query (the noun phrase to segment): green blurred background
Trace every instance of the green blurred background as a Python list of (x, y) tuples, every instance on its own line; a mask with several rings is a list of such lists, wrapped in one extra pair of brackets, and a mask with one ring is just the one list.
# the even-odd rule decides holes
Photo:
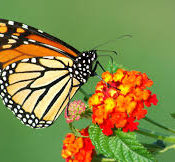
[[(100, 43), (117, 37), (124, 34), (132, 34), (134, 38), (125, 38), (106, 45), (100, 49), (117, 50), (119, 55), (114, 57), (118, 64), (122, 64), (130, 69), (134, 69), (147, 73), (150, 78), (154, 81), (153, 92), (157, 94), (159, 99), (159, 105), (149, 108), (148, 118), (149, 117), (175, 129), (175, 120), (170, 118), (169, 113), (174, 112), (175, 74), (174, 75), (175, 63), (175, 0), (148, 0), (144, 1), (138, 0), (127, 0), (123, 1), (119, 0), (63, 0), (33, 0), (27, 1), (23, 0), (5, 1), (1, 0), (0, 11), (0, 17), (25, 23), (45, 31), (65, 41), (81, 51), (88, 50)], [(0, 161), (5, 162), (60, 162), (64, 161), (61, 157), (62, 141), (65, 135), (69, 130), (63, 115), (56, 121), (54, 125), (49, 128), (40, 130), (35, 130), (25, 126), (18, 120), (14, 116), (0, 101)], [(158, 162), (174, 162), (174, 150), (170, 150), (163, 154), (157, 156)], [(84, 87), (89, 93), (93, 93), (95, 84), (99, 79), (91, 78), (89, 82)], [(160, 131), (160, 129), (149, 124), (143, 121), (139, 126), (149, 129)], [(107, 58), (99, 58), (105, 68), (107, 63)], [(82, 94), (78, 92), (75, 97), (77, 99), (82, 98)], [(100, 68), (97, 73), (101, 74)], [(152, 142), (155, 140), (151, 139), (148, 141)], [(164, 130), (162, 133), (167, 134)]]

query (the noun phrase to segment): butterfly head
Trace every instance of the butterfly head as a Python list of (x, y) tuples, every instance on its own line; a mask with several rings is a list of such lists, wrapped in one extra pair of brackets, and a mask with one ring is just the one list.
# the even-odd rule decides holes
[(96, 50), (89, 50), (91, 51), (86, 51), (84, 52), (79, 56), (83, 57), (81, 58), (87, 61), (87, 64), (90, 64), (94, 62), (97, 58), (97, 54)]

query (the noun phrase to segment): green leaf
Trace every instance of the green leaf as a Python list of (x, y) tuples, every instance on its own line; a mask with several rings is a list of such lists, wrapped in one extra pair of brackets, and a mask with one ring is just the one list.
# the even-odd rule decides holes
[(115, 132), (116, 136), (105, 136), (97, 125), (91, 124), (89, 128), (89, 134), (90, 138), (98, 153), (99, 154), (103, 154), (105, 157), (112, 158), (119, 161), (123, 162), (136, 162), (134, 161), (141, 162), (152, 162), (156, 160), (152, 157), (152, 156), (136, 139), (136, 137), (134, 133), (125, 133), (119, 130), (118, 130)]

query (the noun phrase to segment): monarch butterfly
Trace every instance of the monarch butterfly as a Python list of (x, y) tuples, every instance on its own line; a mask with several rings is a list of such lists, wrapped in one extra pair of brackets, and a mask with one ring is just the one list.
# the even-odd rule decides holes
[[(63, 41), (42, 31), (22, 23), (1, 19), (0, 20), (0, 72), (0, 88), (1, 90), (0, 95), (3, 100), (3, 102), (15, 115), (19, 119), (26, 125), (35, 128), (42, 128), (50, 126), (59, 116), (70, 100), (81, 86), (86, 83), (89, 77), (94, 75), (98, 63), (96, 50), (80, 52)], [(92, 65), (95, 61), (96, 63), (93, 69)]]

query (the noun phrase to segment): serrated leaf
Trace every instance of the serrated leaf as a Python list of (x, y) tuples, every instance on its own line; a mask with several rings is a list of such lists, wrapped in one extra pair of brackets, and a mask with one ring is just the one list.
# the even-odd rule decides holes
[(101, 148), (101, 149), (104, 155), (106, 155), (108, 157), (113, 157), (113, 153), (111, 151), (107, 151), (110, 150), (108, 143), (109, 143), (109, 138), (105, 138), (108, 136), (104, 136), (101, 132), (99, 136), (99, 140)]
[(125, 133), (119, 130), (115, 132), (116, 134), (116, 136), (105, 136), (102, 132), (100, 128), (96, 125), (92, 124), (89, 128), (89, 134), (90, 138), (98, 153), (98, 154), (102, 154), (107, 157), (112, 158), (119, 161), (130, 162), (136, 162), (134, 161), (141, 162), (152, 162), (156, 160), (152, 157), (152, 156), (136, 139), (136, 137), (134, 133)]

